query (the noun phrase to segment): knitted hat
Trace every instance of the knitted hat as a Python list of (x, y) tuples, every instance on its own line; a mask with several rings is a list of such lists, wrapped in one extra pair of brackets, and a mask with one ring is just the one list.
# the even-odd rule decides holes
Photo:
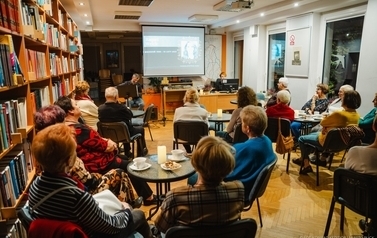
[(283, 77), (279, 79), (279, 83), (282, 83), (284, 87), (288, 87), (289, 80), (287, 79), (289, 78)]

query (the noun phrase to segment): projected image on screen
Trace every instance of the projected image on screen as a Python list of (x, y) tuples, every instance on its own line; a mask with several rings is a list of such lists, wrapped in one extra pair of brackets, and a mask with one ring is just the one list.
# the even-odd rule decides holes
[(175, 76), (204, 75), (204, 28), (202, 27), (148, 26), (142, 26), (143, 34), (143, 64), (144, 70), (143, 72), (145, 76), (167, 76), (171, 75)]

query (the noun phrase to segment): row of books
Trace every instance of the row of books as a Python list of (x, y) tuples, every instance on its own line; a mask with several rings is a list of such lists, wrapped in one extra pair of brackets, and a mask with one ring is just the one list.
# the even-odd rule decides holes
[[(56, 76), (65, 73), (69, 73), (70, 71), (68, 70), (70, 70), (68, 66), (68, 57), (63, 56), (61, 57), (60, 57), (54, 53), (50, 53), (50, 65), (51, 75)], [(72, 58), (70, 61), (71, 63), (71, 69), (74, 70), (75, 68), (76, 67), (72, 66), (72, 60), (74, 61)]]
[(58, 81), (54, 82), (52, 88), (52, 95), (54, 103), (56, 100), (57, 102), (58, 97), (65, 95), (68, 95), (70, 93), (69, 90), (69, 81), (70, 80), (66, 79), (62, 81), (64, 82)]
[(23, 143), (18, 145), (4, 157), (0, 161), (0, 207), (12, 207), (16, 205), (17, 200), (20, 196), (26, 189), (29, 177), (29, 171), (31, 171), (33, 166), (32, 159), (30, 152), (30, 144), (26, 139)]
[[(34, 80), (37, 79), (48, 77), (46, 67), (46, 63), (45, 54), (44, 52), (40, 52), (29, 49), (27, 49), (28, 68), (28, 72), (33, 72), (35, 73), (35, 77)], [(31, 77), (30, 80), (33, 80)]]
[(0, 26), (19, 33), (20, 31), (20, 26), (18, 18), (19, 12), (19, 0), (0, 0)]
[(16, 75), (20, 75), (23, 79), (21, 69), (18, 58), (15, 52), (13, 42), (12, 36), (8, 34), (0, 35), (0, 87), (7, 86), (14, 86), (24, 82), (19, 82)]
[(27, 124), (26, 120), (27, 116), (26, 98), (21, 98), (17, 99), (9, 100), (0, 102), (0, 150), (1, 152), (9, 148), (12, 143), (12, 139), (11, 135), (18, 132), (16, 128), (26, 128)]
[(26, 2), (21, 2), (21, 19), (22, 25), (31, 25), (37, 30), (42, 31), (43, 27), (43, 24), (44, 20), (43, 15), (40, 15), (38, 6), (25, 3)]
[(50, 105), (50, 95), (49, 88), (50, 87), (46, 86), (43, 88), (31, 88), (31, 94), (30, 92), (33, 113), (37, 111), (42, 107), (45, 106)]

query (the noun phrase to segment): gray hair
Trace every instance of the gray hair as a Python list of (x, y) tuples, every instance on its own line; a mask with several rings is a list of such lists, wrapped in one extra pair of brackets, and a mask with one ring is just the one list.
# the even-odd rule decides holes
[(286, 104), (288, 104), (290, 101), (291, 97), (290, 93), (286, 90), (280, 90), (279, 92), (278, 90), (277, 97), (281, 103)]
[(118, 97), (118, 89), (114, 87), (109, 87), (105, 89), (105, 98), (114, 98), (114, 99)]
[(349, 91), (353, 91), (354, 90), (353, 86), (347, 84), (342, 86), (338, 89), (340, 90), (341, 88), (344, 92)]

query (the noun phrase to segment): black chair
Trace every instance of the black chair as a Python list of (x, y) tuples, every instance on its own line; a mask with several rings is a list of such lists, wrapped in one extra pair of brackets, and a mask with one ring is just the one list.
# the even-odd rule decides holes
[(143, 126), (145, 128), (146, 126), (149, 130), (150, 136), (152, 141), (153, 141), (153, 137), (152, 136), (150, 127), (149, 122), (151, 120), (151, 116), (154, 108), (154, 104), (150, 104), (152, 105), (149, 105), (145, 112), (144, 117), (142, 118), (132, 118), (132, 125), (135, 126)]
[(203, 136), (207, 136), (209, 131), (208, 125), (206, 122), (200, 121), (185, 121), (181, 120), (183, 121), (178, 121), (174, 122), (173, 127), (174, 132), (173, 145), (173, 149), (178, 149), (178, 145), (181, 144), (187, 144), (192, 146), (195, 147), (198, 142)]
[(364, 134), (361, 129), (356, 126), (350, 126), (332, 129), (327, 133), (325, 141), (322, 147), (318, 147), (308, 143), (306, 145), (310, 146), (314, 149), (316, 158), (316, 185), (319, 186), (319, 161), (321, 153), (325, 153), (329, 154), (329, 163), (328, 168), (330, 170), (334, 154), (350, 148), (363, 138)]
[(111, 139), (112, 140), (118, 144), (118, 150), (119, 152), (123, 143), (132, 143), (132, 156), (134, 159), (135, 155), (134, 153), (135, 151), (135, 141), (139, 140), (143, 137), (140, 133), (134, 134), (136, 135), (130, 136), (130, 135), (127, 124), (124, 122), (113, 122), (109, 123), (99, 122), (97, 124), (97, 129), (99, 133), (102, 137)]
[(257, 201), (258, 212), (260, 221), (260, 226), (263, 227), (262, 219), (261, 214), (259, 202), (258, 198), (262, 196), (263, 196), (264, 193), (266, 189), (273, 170), (276, 164), (278, 159), (276, 155), (275, 160), (271, 163), (263, 168), (259, 174), (249, 194), (249, 198), (248, 201), (245, 201), (245, 206), (246, 206), (243, 211), (247, 211), (250, 210), (255, 200)]
[[(278, 128), (279, 118), (268, 118), (267, 128), (266, 129), (264, 133), (273, 143), (276, 143), (277, 138), (278, 134)], [(283, 136), (286, 137), (290, 135), (291, 135), (291, 130), (290, 126), (291, 122), (287, 119), (283, 118), (280, 118), (281, 124), (281, 131)], [(291, 154), (289, 151), (287, 161), (286, 171), (288, 174), (290, 161)], [(283, 159), (285, 157), (285, 153), (284, 155)]]
[(328, 234), (336, 201), (341, 204), (340, 219), (340, 230), (343, 231), (344, 223), (344, 215), (345, 207), (360, 215), (365, 216), (365, 222), (370, 218), (377, 219), (377, 176), (364, 174), (343, 168), (337, 168), (334, 173), (333, 198), (330, 207), (327, 221), (324, 233), (325, 238)]
[(219, 226), (205, 226), (201, 227), (195, 226), (191, 227), (187, 226), (175, 226), (168, 229), (165, 235), (166, 238), (227, 238), (251, 238), (255, 236), (257, 229), (257, 225), (255, 220), (250, 218), (246, 218), (248, 219), (243, 219), (239, 220), (227, 225)]
[(242, 132), (242, 124), (238, 124), (235, 129), (234, 137), (233, 140), (233, 144), (240, 143), (244, 142), (248, 140), (248, 136)]

